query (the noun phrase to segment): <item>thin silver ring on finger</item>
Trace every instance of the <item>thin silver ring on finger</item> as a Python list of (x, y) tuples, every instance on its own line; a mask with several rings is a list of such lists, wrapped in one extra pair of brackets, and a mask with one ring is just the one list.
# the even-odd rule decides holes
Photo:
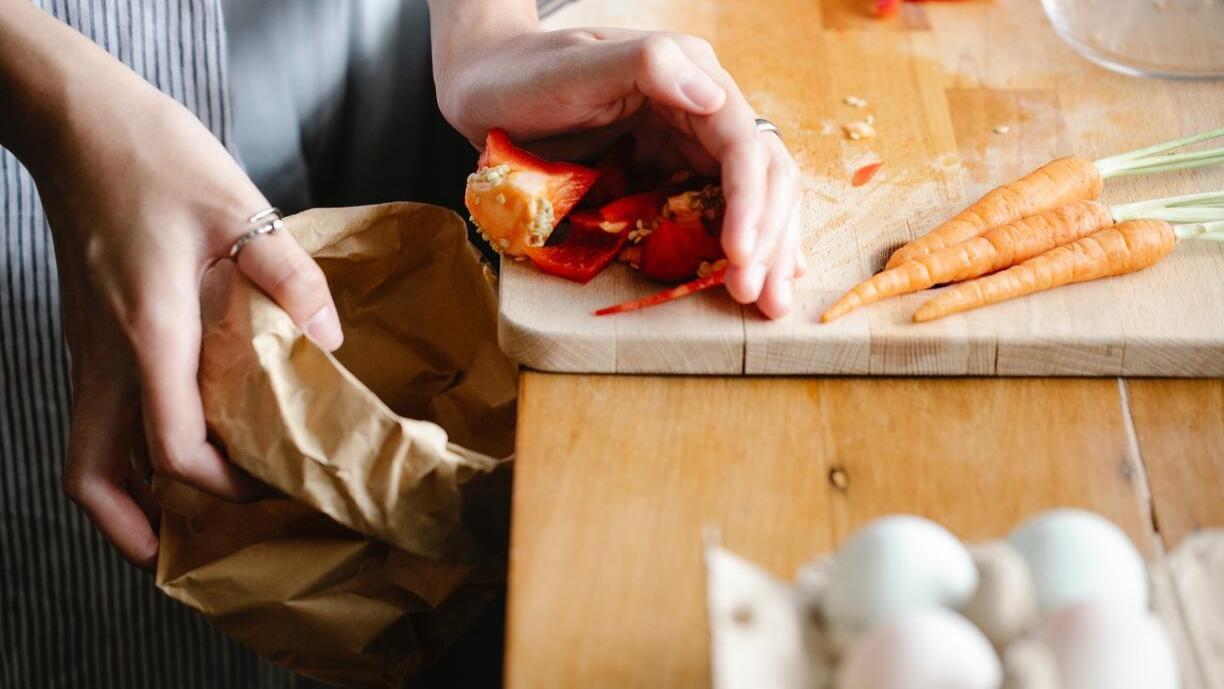
[(252, 215), (247, 221), (248, 225), (254, 225), (234, 241), (229, 252), (229, 258), (236, 260), (242, 248), (259, 236), (271, 234), (280, 231), (284, 226), (280, 210), (274, 207), (269, 207)]
[(756, 118), (755, 121), (758, 131), (763, 132), (768, 132), (777, 135), (780, 139), (784, 139), (784, 138), (779, 128), (772, 121), (762, 118)]

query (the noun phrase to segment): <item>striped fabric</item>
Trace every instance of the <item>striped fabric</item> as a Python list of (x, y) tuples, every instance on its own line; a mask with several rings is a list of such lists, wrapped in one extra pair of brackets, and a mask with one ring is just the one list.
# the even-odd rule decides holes
[[(0, 561), (0, 687), (7, 689), (85, 687), (137, 689), (287, 687), (306, 685), (226, 639), (186, 609), (157, 593), (151, 578), (123, 562), (59, 490), (69, 421), (70, 396), (66, 347), (62, 339), (52, 243), (33, 182), (9, 152), (0, 149)], [(83, 33), (193, 111), (223, 142), (230, 139), (222, 16), (217, 0), (43, 0), (37, 4)]]

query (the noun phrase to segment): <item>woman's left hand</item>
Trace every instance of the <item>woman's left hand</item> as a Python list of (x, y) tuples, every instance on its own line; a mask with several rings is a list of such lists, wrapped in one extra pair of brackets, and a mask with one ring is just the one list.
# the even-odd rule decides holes
[(553, 31), (526, 30), (495, 41), (472, 42), (437, 69), (439, 103), (448, 121), (475, 145), (481, 145), (488, 130), (498, 126), (539, 154), (556, 159), (589, 159), (605, 149), (615, 137), (628, 130), (635, 134), (639, 155), (652, 158), (667, 169), (686, 168), (705, 175), (720, 175), (727, 203), (722, 242), (730, 263), (725, 284), (732, 297), (743, 303), (756, 302), (763, 314), (774, 319), (788, 314), (792, 303), (792, 281), (805, 270), (799, 235), (800, 176), (796, 165), (778, 136), (758, 130), (754, 111), (706, 41), (689, 35), (600, 28)]

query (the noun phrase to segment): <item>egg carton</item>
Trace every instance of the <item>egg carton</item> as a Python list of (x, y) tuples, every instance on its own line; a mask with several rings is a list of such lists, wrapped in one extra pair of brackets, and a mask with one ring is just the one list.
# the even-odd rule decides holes
[[(707, 533), (704, 547), (710, 632), (713, 689), (836, 689), (838, 659), (850, 642), (829, 630), (820, 603), (835, 556), (821, 557), (802, 567), (792, 582), (775, 576), (750, 561), (721, 546), (716, 534)], [(1176, 664), (1180, 689), (1224, 689), (1224, 529), (1207, 529), (1188, 536), (1171, 554), (1147, 566), (1151, 611), (1165, 628)], [(1050, 675), (1048, 659), (1033, 658), (1037, 646), (1018, 642), (994, 650), (1003, 658), (1004, 677), (1001, 686), (1005, 689), (1081, 689), (1059, 686), (1058, 677)], [(998, 542), (970, 545), (970, 551), (976, 554)]]

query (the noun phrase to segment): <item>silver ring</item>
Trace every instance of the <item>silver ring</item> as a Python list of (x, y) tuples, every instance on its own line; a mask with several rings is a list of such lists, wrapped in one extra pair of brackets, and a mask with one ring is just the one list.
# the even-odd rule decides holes
[(784, 139), (784, 138), (779, 128), (772, 122), (763, 118), (756, 118), (755, 121), (757, 128), (759, 132), (769, 132), (777, 135), (780, 139)]
[(243, 247), (257, 237), (274, 233), (281, 230), (284, 226), (280, 210), (274, 207), (269, 207), (254, 214), (247, 220), (248, 224), (261, 223), (247, 231), (236, 240), (232, 245), (229, 252), (229, 258), (236, 260), (239, 253)]

